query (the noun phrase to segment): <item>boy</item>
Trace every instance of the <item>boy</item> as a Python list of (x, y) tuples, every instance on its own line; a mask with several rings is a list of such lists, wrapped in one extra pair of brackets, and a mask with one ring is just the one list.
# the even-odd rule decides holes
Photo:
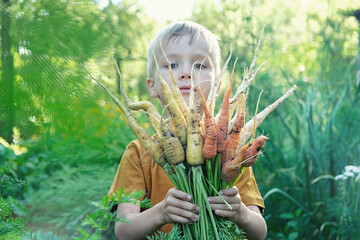
[[(153, 161), (141, 146), (137, 139), (129, 144), (122, 158), (109, 193), (115, 192), (122, 186), (126, 192), (145, 189), (146, 197), (150, 199), (153, 207), (149, 209), (141, 209), (139, 205), (124, 203), (118, 205), (118, 216), (125, 216), (130, 223), (115, 222), (115, 234), (118, 239), (144, 239), (158, 230), (169, 232), (174, 222), (189, 224), (198, 220), (198, 206), (192, 204), (190, 195), (174, 188), (163, 169)], [(204, 91), (205, 98), (209, 93), (209, 87), (220, 71), (220, 50), (216, 36), (201, 25), (188, 21), (171, 24), (157, 34), (152, 42), (148, 54), (148, 75), (147, 84), (151, 97), (159, 98), (164, 107), (164, 100), (158, 75), (151, 49), (154, 51), (160, 68), (160, 73), (166, 82), (171, 86), (171, 81), (167, 61), (163, 56), (160, 46), (160, 42), (170, 62), (173, 73), (184, 98), (188, 104), (189, 98), (191, 69), (194, 63), (194, 83)], [(221, 190), (220, 193), (231, 206), (232, 210), (228, 209), (219, 196), (209, 197), (209, 201), (215, 214), (228, 218), (236, 223), (246, 232), (248, 239), (264, 239), (267, 231), (266, 224), (261, 214), (264, 207), (263, 199), (260, 194), (251, 168), (248, 168), (234, 188)], [(195, 100), (199, 99), (199, 93), (195, 88)], [(199, 76), (200, 67), (201, 71)]]

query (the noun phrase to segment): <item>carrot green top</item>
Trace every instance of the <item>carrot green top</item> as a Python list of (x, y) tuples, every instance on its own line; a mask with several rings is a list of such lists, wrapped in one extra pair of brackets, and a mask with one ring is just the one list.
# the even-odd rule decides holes
[[(138, 140), (134, 140), (128, 145), (126, 150), (123, 155), (109, 192), (109, 194), (115, 192), (122, 187), (125, 192), (131, 192), (134, 190), (146, 190), (146, 197), (150, 199), (153, 206), (162, 201), (165, 197), (169, 189), (173, 187), (173, 186), (162, 167), (154, 162), (141, 146)], [(258, 187), (251, 167), (247, 168), (237, 184), (242, 200), (245, 205), (256, 205), (264, 209), (264, 202), (258, 189)], [(159, 230), (167, 233), (172, 229), (172, 224), (167, 224)]]

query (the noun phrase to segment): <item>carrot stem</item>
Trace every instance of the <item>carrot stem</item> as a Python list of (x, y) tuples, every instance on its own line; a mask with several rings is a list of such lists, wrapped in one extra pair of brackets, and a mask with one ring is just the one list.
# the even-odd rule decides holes
[(187, 193), (191, 194), (190, 188), (188, 182), (185, 171), (185, 167), (183, 163), (180, 163), (176, 165), (175, 164), (174, 169), (176, 174), (178, 178), (180, 190), (185, 191)]
[(179, 186), (178, 179), (174, 171), (174, 169), (167, 161), (163, 166), (163, 168), (166, 173), (171, 181), (175, 187), (176, 188), (180, 187)]
[(212, 163), (213, 159), (206, 159), (206, 172), (207, 180), (209, 180), (209, 182), (214, 183), (213, 167), (212, 165), (213, 165)]
[(217, 154), (213, 162), (214, 167), (212, 168), (215, 170), (213, 170), (215, 174), (214, 173), (214, 178), (213, 180), (214, 186), (216, 190), (220, 190), (221, 182), (221, 154)]
[(221, 195), (215, 188), (208, 179), (205, 179), (208, 184), (215, 193), (215, 194), (219, 196), (223, 202), (227, 205), (230, 210), (232, 210), (232, 208)]
[[(195, 224), (199, 224), (199, 230), (200, 230), (199, 239), (207, 239), (210, 233), (208, 232), (209, 228), (209, 219), (213, 230), (213, 234), (215, 235), (215, 239), (219, 240), (219, 237), (216, 222), (209, 202), (208, 201), (208, 194), (206, 190), (205, 183), (205, 177), (203, 172), (201, 166), (193, 166), (192, 168), (194, 191), (195, 202), (199, 204), (199, 221)], [(208, 214), (205, 214), (207, 210)], [(205, 203), (205, 206), (202, 204)]]

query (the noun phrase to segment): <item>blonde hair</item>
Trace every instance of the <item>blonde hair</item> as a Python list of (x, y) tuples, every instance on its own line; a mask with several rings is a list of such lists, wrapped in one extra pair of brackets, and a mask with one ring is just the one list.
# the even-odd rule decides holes
[(152, 51), (154, 51), (156, 55), (160, 53), (161, 49), (160, 44), (168, 44), (171, 39), (180, 37), (189, 33), (190, 37), (189, 45), (195, 39), (203, 38), (204, 47), (208, 49), (210, 56), (209, 56), (214, 66), (216, 77), (220, 72), (220, 49), (218, 40), (219, 38), (205, 27), (201, 25), (191, 21), (182, 21), (180, 22), (176, 22), (169, 25), (155, 35), (154, 39), (150, 43), (148, 51), (147, 60), (147, 71), (148, 77), (153, 78), (155, 77), (156, 67), (155, 62)]

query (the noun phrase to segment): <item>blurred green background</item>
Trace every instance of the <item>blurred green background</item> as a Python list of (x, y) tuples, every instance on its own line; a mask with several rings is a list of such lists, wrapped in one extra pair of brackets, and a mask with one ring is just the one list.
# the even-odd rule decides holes
[[(122, 114), (101, 89), (94, 85), (82, 66), (86, 67), (95, 77), (107, 85), (114, 93), (118, 90), (116, 69), (112, 61), (113, 56), (120, 66), (127, 92), (133, 100), (150, 99), (145, 84), (147, 43), (166, 22), (160, 22), (146, 13), (144, 6), (135, 0), (114, 1), (101, 6), (97, 0), (1, 0), (0, 145), (0, 239), (114, 239), (113, 228), (103, 231), (96, 231), (82, 224), (85, 217), (97, 208), (91, 203), (100, 201), (109, 189), (122, 154), (128, 142), (135, 138)], [(260, 109), (268, 106), (296, 83), (298, 89), (268, 117), (257, 131), (270, 137), (264, 148), (264, 154), (253, 168), (266, 206), (264, 214), (268, 227), (268, 239), (359, 239), (360, 219), (360, 88), (359, 38), (360, 2), (351, 0), (338, 1), (330, 0), (306, 1), (302, 0), (284, 1), (273, 0), (237, 1), (198, 1), (194, 3), (190, 19), (204, 25), (220, 37), (223, 63), (231, 49), (234, 57), (229, 65), (238, 57), (235, 86), (240, 84), (245, 68), (249, 66), (262, 28), (266, 25), (256, 66), (269, 61), (262, 69), (250, 89), (248, 100), (248, 119), (254, 114), (258, 95), (263, 90)], [(136, 113), (143, 127), (149, 127), (144, 114)]]

